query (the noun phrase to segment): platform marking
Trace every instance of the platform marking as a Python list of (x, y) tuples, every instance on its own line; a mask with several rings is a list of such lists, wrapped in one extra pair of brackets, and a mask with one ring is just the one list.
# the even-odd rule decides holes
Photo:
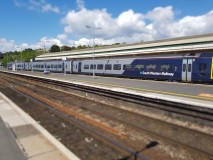
[[(86, 81), (75, 79), (75, 81), (78, 81), (90, 84), (102, 85), (111, 87), (115, 87), (129, 89), (142, 91), (151, 92), (157, 93), (170, 95), (177, 96), (185, 97), (189, 98), (202, 99), (213, 101), (213, 97), (200, 96), (200, 95), (197, 96), (182, 94), (170, 92), (167, 92), (155, 90), (152, 90), (140, 88), (129, 87), (125, 86), (121, 86), (113, 84), (100, 83), (94, 82)], [(73, 78), (72, 80), (74, 80)]]
[(206, 97), (213, 98), (213, 94), (210, 94), (202, 93), (200, 94), (199, 95), (199, 96)]

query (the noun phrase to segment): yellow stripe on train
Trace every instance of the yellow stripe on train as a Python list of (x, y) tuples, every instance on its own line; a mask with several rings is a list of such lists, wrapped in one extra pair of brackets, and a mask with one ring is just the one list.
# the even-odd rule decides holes
[(211, 79), (213, 79), (213, 58), (212, 56), (212, 60), (211, 71)]

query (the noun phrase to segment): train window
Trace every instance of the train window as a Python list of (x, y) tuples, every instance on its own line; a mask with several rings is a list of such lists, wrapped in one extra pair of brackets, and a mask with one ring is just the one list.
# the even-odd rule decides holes
[(121, 70), (121, 64), (114, 64), (113, 66), (113, 70)]
[(186, 72), (186, 64), (183, 64), (183, 68), (182, 71), (185, 72)]
[(171, 64), (162, 64), (160, 67), (160, 71), (163, 72), (171, 72), (175, 71), (175, 65)]
[(43, 65), (41, 65), (41, 68), (43, 68)]
[(144, 69), (144, 65), (140, 64), (136, 65), (134, 66), (136, 67), (134, 67), (136, 71), (140, 71)]
[(123, 65), (123, 70), (125, 70), (129, 71), (133, 69), (133, 66), (130, 64), (127, 64)]
[(84, 69), (89, 69), (89, 65), (84, 65)]
[[(90, 66), (90, 70), (91, 69), (96, 69), (96, 65), (95, 64), (91, 64)], [(94, 68), (93, 67), (94, 65)]]
[(59, 63), (58, 68), (62, 68), (62, 65), (60, 64)]
[(188, 72), (191, 72), (192, 66), (191, 64), (188, 64)]
[(103, 70), (103, 64), (98, 64), (97, 67), (98, 70)]
[(51, 68), (54, 68), (54, 65), (51, 65)]
[(150, 72), (155, 71), (156, 71), (156, 64), (148, 64), (147, 67), (147, 71), (152, 71)]
[(112, 65), (110, 64), (105, 64), (105, 70), (111, 70), (112, 69)]
[(199, 72), (206, 72), (207, 68), (207, 64), (205, 63), (200, 63), (199, 66)]
[(47, 67), (48, 68), (50, 68), (49, 64)]

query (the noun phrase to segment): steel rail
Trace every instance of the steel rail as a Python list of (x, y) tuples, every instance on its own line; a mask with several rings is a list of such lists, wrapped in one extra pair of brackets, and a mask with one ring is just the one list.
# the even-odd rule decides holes
[(121, 100), (125, 102), (129, 102), (150, 107), (155, 108), (173, 113), (175, 113), (191, 117), (209, 121), (213, 122), (213, 109), (209, 108), (200, 107), (186, 104), (163, 100), (161, 99), (148, 98), (143, 96), (131, 94), (132, 93), (125, 93), (108, 90), (95, 87), (77, 84), (73, 84), (72, 82), (65, 82), (57, 80), (48, 79), (40, 77), (33, 77), (26, 75), (18, 75), (18, 76), (27, 78), (28, 79), (34, 80), (42, 82), (72, 89), (85, 92), (107, 97)]
[[(21, 95), (27, 98), (43, 107), (48, 109), (60, 117), (61, 117), (70, 121), (81, 128), (85, 130), (91, 134), (99, 137), (99, 139), (104, 139), (102, 140), (106, 141), (117, 148), (118, 148), (124, 151), (125, 152), (130, 154), (130, 156), (135, 156), (133, 157), (139, 158), (143, 160), (148, 160), (148, 159), (137, 151), (135, 151), (132, 149), (118, 142), (113, 140), (97, 131), (96, 131), (91, 127), (90, 127), (87, 125), (85, 125), (79, 121), (75, 118), (54, 108), (39, 100), (38, 99), (24, 93), (19, 91), (14, 88), (12, 88), (12, 90)], [(148, 144), (147, 147), (149, 147)]]

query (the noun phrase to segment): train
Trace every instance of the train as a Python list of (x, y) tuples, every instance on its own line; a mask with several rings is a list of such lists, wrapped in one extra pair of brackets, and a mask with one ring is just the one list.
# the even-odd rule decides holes
[(69, 60), (64, 61), (60, 60), (56, 61), (45, 61), (23, 62), (10, 63), (10, 65), (8, 68), (12, 69), (11, 65), (16, 70), (39, 71), (44, 71), (64, 73), (81, 74), (86, 74), (90, 75), (93, 74), (101, 76), (111, 76), (127, 78), (153, 79), (156, 80), (179, 81), (190, 82), (196, 82), (213, 83), (213, 53), (187, 53), (189, 54), (167, 55), (151, 56), (135, 57), (109, 58), (91, 59)]

